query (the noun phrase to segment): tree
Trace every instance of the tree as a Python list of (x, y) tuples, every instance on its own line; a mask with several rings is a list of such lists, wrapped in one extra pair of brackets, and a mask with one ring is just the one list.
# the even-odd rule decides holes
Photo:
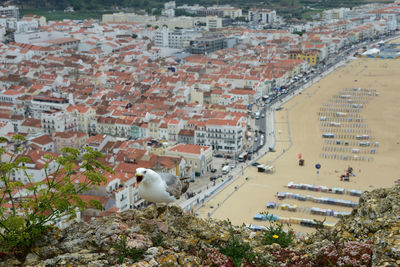
[[(81, 211), (87, 207), (102, 208), (100, 203), (96, 201), (90, 201), (86, 203), (80, 199), (79, 195), (92, 188), (106, 181), (104, 174), (113, 171), (108, 167), (103, 165), (99, 160), (104, 155), (87, 147), (84, 153), (80, 153), (78, 149), (68, 148), (63, 148), (60, 156), (54, 157), (49, 154), (45, 155), (46, 162), (44, 162), (45, 180), (33, 184), (32, 179), (27, 173), (25, 165), (29, 163), (30, 159), (17, 154), (20, 150), (19, 145), (25, 141), (24, 136), (16, 135), (11, 139), (18, 151), (12, 154), (7, 162), (0, 160), (0, 181), (2, 185), (0, 189), (0, 252), (7, 253), (12, 253), (18, 256), (24, 256), (39, 237), (58, 219), (71, 219), (75, 218), (77, 211)], [(24, 185), (21, 181), (12, 180), (12, 173), (23, 172), (30, 183)], [(0, 159), (8, 155), (6, 149), (0, 147)], [(6, 138), (0, 137), (0, 143), (11, 143)], [(51, 162), (55, 163), (56, 168), (49, 174)], [(15, 192), (20, 193), (19, 197), (15, 197)], [(76, 170), (84, 170), (79, 172)]]
[(137, 34), (133, 33), (132, 36), (133, 39), (135, 39), (139, 36)]

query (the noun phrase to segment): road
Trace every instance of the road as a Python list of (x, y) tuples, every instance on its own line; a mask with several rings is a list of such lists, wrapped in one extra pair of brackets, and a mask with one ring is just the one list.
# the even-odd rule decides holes
[[(233, 169), (225, 179), (220, 179), (213, 183), (208, 183), (202, 187), (202, 188), (196, 196), (192, 198), (178, 202), (179, 206), (186, 210), (195, 210), (200, 207), (213, 197), (213, 196), (224, 189), (228, 185), (243, 175), (243, 171), (252, 163), (256, 161), (267, 153), (268, 153), (270, 147), (275, 147), (276, 138), (274, 126), (274, 112), (282, 104), (299, 94), (304, 90), (324, 77), (339, 67), (346, 64), (349, 60), (353, 58), (353, 51), (357, 50), (361, 47), (354, 47), (348, 49), (337, 55), (333, 63), (329, 61), (328, 65), (320, 67), (312, 74), (308, 78), (306, 82), (296, 82), (295, 84), (288, 88), (288, 93), (278, 95), (269, 103), (263, 106), (259, 103), (256, 107), (259, 107), (259, 111), (263, 112), (265, 116), (255, 120), (255, 124), (253, 130), (257, 128), (265, 133), (265, 143), (263, 147), (259, 146), (260, 138), (253, 145), (253, 151), (257, 151), (252, 157), (251, 162), (237, 163), (236, 168)], [(361, 46), (377, 44), (380, 40), (376, 40), (375, 42), (362, 43), (358, 44)], [(390, 37), (383, 39), (387, 41), (391, 39), (399, 38), (399, 36), (388, 36)], [(207, 215), (211, 217), (212, 213), (220, 207), (218, 206), (212, 212)], [(276, 159), (280, 157), (283, 153), (277, 155)], [(291, 137), (289, 133), (289, 140), (291, 143)]]

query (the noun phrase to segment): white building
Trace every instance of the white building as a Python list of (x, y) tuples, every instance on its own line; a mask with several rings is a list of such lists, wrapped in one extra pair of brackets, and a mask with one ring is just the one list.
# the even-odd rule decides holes
[(155, 33), (154, 37), (155, 45), (159, 47), (166, 47), (176, 49), (183, 49), (189, 46), (190, 45), (190, 41), (195, 39), (197, 37), (201, 36), (201, 33), (194, 30), (183, 30), (185, 29), (177, 30), (171, 30), (167, 27), (161, 27), (163, 28), (157, 30)]
[(276, 16), (276, 12), (275, 10), (263, 9), (251, 8), (248, 13), (249, 21), (254, 22), (256, 22), (260, 24), (271, 24), (275, 23), (277, 18)]
[(78, 127), (77, 122), (76, 124), (76, 119), (68, 116), (65, 111), (57, 110), (52, 110), (48, 111), (45, 111), (41, 113), (41, 125), (44, 131), (45, 132), (49, 134), (55, 132), (77, 131)]
[(33, 97), (31, 101), (30, 110), (32, 114), (32, 117), (37, 119), (41, 119), (41, 115), (44, 111), (57, 110), (65, 110), (69, 105), (68, 99), (62, 98), (58, 98), (38, 95), (38, 96)]
[(29, 44), (40, 43), (53, 39), (62, 38), (64, 37), (64, 33), (57, 31), (48, 32), (46, 31), (33, 31), (31, 32), (16, 32), (14, 36), (15, 42), (20, 43), (25, 43)]
[(322, 19), (327, 20), (332, 20), (345, 19), (347, 15), (350, 12), (350, 8), (339, 8), (335, 9), (325, 10), (322, 12)]
[(39, 22), (36, 20), (22, 20), (16, 22), (16, 33), (24, 33), (28, 32), (37, 31), (39, 26)]
[(164, 9), (174, 9), (176, 8), (176, 4), (175, 1), (170, 1), (165, 3), (164, 4)]
[(19, 8), (15, 6), (8, 6), (6, 7), (0, 6), (0, 16), (3, 17), (19, 19)]
[(161, 15), (169, 17), (174, 17), (175, 15), (175, 10), (173, 9), (164, 9), (161, 11)]
[(200, 145), (211, 146), (215, 150), (233, 153), (238, 153), (242, 150), (243, 144), (243, 119), (239, 118), (232, 119), (211, 119), (206, 122), (204, 127), (198, 127), (195, 131), (195, 144)]
[(206, 16), (206, 21), (207, 29), (209, 30), (218, 29), (223, 27), (223, 23), (222, 22), (223, 20), (224, 19), (216, 16), (208, 16), (207, 18)]
[(224, 8), (225, 7), (221, 8), (223, 11), (224, 17), (228, 16), (232, 19), (234, 19), (242, 16), (242, 9), (233, 7), (228, 7)]
[[(39, 150), (33, 150), (21, 155), (30, 159), (30, 161), (25, 163), (20, 164), (25, 166), (25, 169), (17, 169), (11, 173), (10, 178), (14, 181), (19, 181), (25, 184), (32, 182), (32, 183), (36, 183), (41, 181), (46, 178), (46, 170), (44, 166), (47, 161), (48, 163), (47, 174), (52, 174), (55, 170), (56, 172), (57, 164), (55, 160), (49, 160), (45, 158), (45, 155), (52, 153), (50, 152)], [(53, 154), (54, 159), (57, 155)]]

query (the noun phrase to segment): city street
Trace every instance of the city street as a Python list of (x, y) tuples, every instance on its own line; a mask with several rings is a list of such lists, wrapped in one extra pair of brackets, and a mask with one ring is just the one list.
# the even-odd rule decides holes
[[(359, 48), (351, 48), (341, 53), (340, 57), (333, 63), (329, 64), (329, 67), (323, 66), (321, 70), (315, 73), (304, 83), (299, 83), (290, 91), (286, 94), (281, 94), (272, 101), (263, 107), (256, 105), (253, 106), (253, 112), (258, 111), (264, 112), (265, 116), (258, 119), (249, 119), (252, 132), (260, 130), (265, 133), (265, 145), (258, 150), (260, 139), (253, 143), (252, 151), (256, 151), (252, 156), (251, 161), (239, 163), (234, 159), (227, 160), (222, 158), (223, 162), (235, 163), (236, 167), (232, 169), (228, 175), (222, 177), (215, 182), (211, 182), (207, 179), (199, 178), (195, 184), (191, 185), (190, 189), (199, 193), (196, 196), (187, 200), (180, 200), (179, 205), (184, 209), (189, 210), (192, 206), (194, 211), (201, 206), (206, 204), (212, 197), (215, 194), (221, 191), (230, 184), (235, 183), (235, 188), (239, 187), (249, 179), (236, 179), (243, 175), (244, 169), (250, 166), (254, 162), (269, 152), (269, 148), (275, 148), (276, 136), (274, 123), (274, 114), (275, 110), (280, 108), (280, 105), (288, 101), (298, 94), (300, 94), (307, 88), (338, 68), (346, 64), (350, 60), (355, 59), (349, 51), (353, 51)], [(220, 174), (220, 162), (221, 159), (217, 159), (213, 164)], [(284, 151), (276, 155), (272, 163), (282, 155)], [(393, 36), (386, 39), (388, 40), (398, 38), (398, 36)], [(289, 134), (289, 149), (292, 142)], [(209, 213), (208, 217), (212, 216), (213, 211)], [(220, 207), (216, 207), (212, 207), (214, 211)], [(252, 140), (249, 144), (255, 140), (253, 135)], [(378, 43), (379, 40), (372, 44)], [(359, 44), (364, 46), (364, 43)], [(290, 128), (288, 124), (289, 132)]]

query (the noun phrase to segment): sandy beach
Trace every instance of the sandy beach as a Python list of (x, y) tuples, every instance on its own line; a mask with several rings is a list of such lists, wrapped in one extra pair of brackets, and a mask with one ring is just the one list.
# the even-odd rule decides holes
[[(273, 164), (277, 170), (273, 174), (259, 173), (256, 167), (248, 167), (242, 176), (213, 198), (205, 205), (197, 211), (200, 217), (207, 218), (209, 213), (215, 219), (229, 219), (235, 224), (250, 223), (260, 225), (268, 225), (268, 223), (252, 220), (255, 214), (266, 210), (265, 203), (272, 201), (279, 203), (298, 205), (298, 211), (294, 212), (278, 209), (270, 209), (270, 213), (285, 217), (312, 218), (323, 220), (326, 216), (311, 215), (309, 211), (310, 207), (317, 207), (339, 211), (351, 211), (351, 208), (290, 199), (278, 200), (275, 195), (279, 191), (283, 191), (307, 195), (345, 199), (358, 202), (358, 198), (347, 194), (341, 195), (328, 193), (290, 189), (285, 187), (289, 182), (320, 185), (360, 190), (369, 190), (379, 187), (388, 187), (394, 185), (394, 180), (400, 179), (400, 126), (399, 121), (400, 113), (399, 96), (400, 80), (400, 60), (388, 59), (371, 59), (362, 58), (352, 61), (344, 67), (339, 68), (295, 97), (284, 105), (282, 110), (275, 112), (276, 152), (267, 154), (258, 161), (263, 164)], [(365, 155), (365, 161), (360, 160), (354, 161), (327, 158), (321, 157), (327, 144), (326, 139), (322, 139), (322, 126), (319, 113), (326, 103), (330, 103), (341, 95), (346, 88), (352, 88), (375, 89), (379, 95), (370, 97), (359, 113), (371, 139), (371, 143), (379, 142), (379, 146), (375, 147), (377, 154)], [(349, 182), (340, 181), (340, 177), (350, 165), (353, 169), (356, 176), (351, 176)], [(310, 232), (314, 229), (292, 224), (294, 230), (302, 232)], [(305, 162), (305, 166), (298, 166), (298, 156), (300, 152)], [(327, 222), (336, 222), (338, 218), (332, 217), (326, 217)], [(322, 164), (317, 176), (315, 164)]]

